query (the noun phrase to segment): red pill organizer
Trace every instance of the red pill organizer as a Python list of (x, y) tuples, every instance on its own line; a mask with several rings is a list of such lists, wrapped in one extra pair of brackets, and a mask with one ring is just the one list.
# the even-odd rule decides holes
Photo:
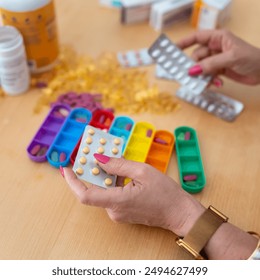
[(176, 152), (179, 171), (180, 182), (183, 189), (190, 193), (196, 193), (200, 192), (205, 187), (206, 181), (202, 160), (199, 145), (197, 134), (193, 128), (183, 126), (175, 129), (174, 133), (176, 141)]

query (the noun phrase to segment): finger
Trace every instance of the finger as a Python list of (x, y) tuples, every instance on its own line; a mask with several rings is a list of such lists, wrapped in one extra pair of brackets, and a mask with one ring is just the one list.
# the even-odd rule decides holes
[(227, 69), (225, 73), (226, 76), (231, 79), (237, 82), (248, 85), (257, 85), (258, 83), (257, 78), (243, 75), (237, 73), (229, 69)]
[(209, 56), (211, 53), (208, 47), (206, 46), (201, 46), (197, 48), (193, 51), (193, 52), (191, 56), (193, 60), (198, 61), (199, 61)]
[(207, 74), (215, 75), (222, 71), (226, 68), (231, 68), (233, 64), (233, 57), (232, 53), (228, 52), (224, 52), (226, 53), (221, 53), (211, 56), (200, 61), (200, 62), (189, 69), (189, 74), (192, 76), (201, 75), (199, 74), (204, 74), (209, 75)]
[(219, 88), (223, 86), (223, 80), (222, 79), (218, 77), (214, 77), (212, 80), (212, 84)]
[(215, 42), (220, 42), (215, 44), (214, 45), (215, 49), (219, 49), (221, 47), (221, 43), (223, 35), (223, 33), (221, 30), (217, 30), (214, 32), (213, 32), (210, 30), (202, 30), (193, 33), (185, 38), (178, 42), (177, 45), (179, 48), (184, 49), (192, 46), (196, 44), (204, 45), (208, 45), (212, 40)]
[(147, 168), (148, 168), (146, 164), (129, 160), (127, 160), (123, 158), (111, 158), (107, 156), (99, 154), (94, 154), (94, 156), (98, 161), (98, 163), (103, 170), (105, 170), (108, 174), (119, 175), (117, 176), (127, 177), (133, 179), (137, 181), (140, 181), (145, 179), (144, 177), (148, 175), (143, 171)]
[[(113, 193), (117, 188), (105, 189), (95, 186), (88, 188), (86, 186), (83, 182), (79, 180), (72, 170), (68, 168), (64, 168), (64, 177), (70, 188), (80, 201), (84, 204), (101, 207), (106, 208), (108, 208), (111, 204), (117, 200), (117, 195)], [(118, 190), (115, 192), (119, 192)]]

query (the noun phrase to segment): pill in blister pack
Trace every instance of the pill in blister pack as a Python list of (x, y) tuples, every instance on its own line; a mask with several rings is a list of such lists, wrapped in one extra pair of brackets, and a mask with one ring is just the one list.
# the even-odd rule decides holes
[(176, 96), (187, 102), (196, 106), (226, 121), (232, 121), (243, 111), (244, 105), (240, 102), (224, 95), (220, 93), (216, 93), (209, 90), (205, 90), (201, 95), (196, 96), (186, 88), (182, 87), (177, 91)]
[(85, 181), (99, 186), (105, 188), (110, 187), (114, 187), (116, 183), (116, 176), (108, 174), (99, 167), (94, 157), (94, 153), (104, 154), (105, 155), (118, 158), (121, 157), (124, 142), (122, 138), (114, 136), (99, 129), (93, 126), (87, 125), (84, 132), (73, 167), (73, 170), (78, 177), (80, 179)]
[(191, 77), (188, 73), (189, 68), (196, 64), (191, 58), (190, 58), (181, 50), (175, 45), (174, 45), (166, 35), (162, 34), (159, 37), (148, 50), (148, 52), (158, 65), (162, 67), (170, 76), (174, 80), (178, 82), (183, 86), (187, 87), (192, 93), (198, 95), (202, 93), (209, 83), (212, 77), (208, 76), (200, 75), (195, 77)]
[(134, 50), (123, 52), (118, 53), (117, 57), (119, 62), (121, 66), (126, 67), (138, 67), (153, 64), (154, 62), (150, 55), (148, 54), (148, 50), (146, 49), (141, 49), (134, 51)]

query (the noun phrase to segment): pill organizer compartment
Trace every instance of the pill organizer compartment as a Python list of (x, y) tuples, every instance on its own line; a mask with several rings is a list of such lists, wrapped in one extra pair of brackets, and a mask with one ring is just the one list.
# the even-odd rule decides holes
[(151, 124), (146, 122), (137, 122), (134, 126), (133, 131), (127, 143), (124, 153), (124, 157), (129, 160), (133, 160), (141, 162), (145, 162), (151, 145), (153, 140), (155, 131), (155, 127)]
[(124, 140), (123, 150), (122, 151), (124, 152), (126, 145), (127, 142), (132, 132), (134, 125), (134, 121), (130, 118), (126, 116), (117, 116), (113, 121), (109, 130), (109, 133), (115, 136), (122, 137)]
[[(101, 129), (105, 131), (108, 131), (112, 123), (114, 118), (114, 114), (111, 112), (106, 110), (100, 109), (96, 110), (95, 110), (92, 116), (90, 122), (89, 120), (89, 125)], [(73, 165), (75, 161), (75, 159), (77, 155), (81, 140), (81, 137), (76, 144), (70, 157), (70, 161)]]
[(47, 160), (46, 155), (49, 148), (53, 142), (60, 129), (67, 117), (71, 109), (66, 105), (58, 104), (51, 108), (47, 116), (38, 130), (27, 148), (27, 153), (30, 159), (36, 162), (43, 162)]
[(90, 111), (84, 108), (74, 108), (70, 113), (53, 142), (50, 148), (47, 153), (47, 159), (50, 164), (58, 169), (61, 166), (66, 166), (69, 164), (71, 155), (74, 149), (82, 135), (86, 126), (89, 122), (91, 120), (92, 114)]
[(174, 137), (172, 133), (168, 131), (164, 130), (159, 130), (155, 132), (154, 138), (149, 151), (146, 159), (146, 163), (147, 163), (158, 169), (160, 171), (164, 173), (166, 173), (169, 162), (171, 157), (172, 151), (174, 147)]
[[(180, 181), (182, 188), (188, 192), (193, 193), (197, 193), (201, 191), (204, 187), (206, 183), (206, 180), (203, 165), (202, 159), (200, 151), (198, 139), (196, 131), (190, 127), (183, 126), (175, 129), (174, 133), (177, 159), (179, 171), (179, 175)], [(189, 180), (185, 180), (186, 176), (191, 177), (195, 177), (195, 179)]]

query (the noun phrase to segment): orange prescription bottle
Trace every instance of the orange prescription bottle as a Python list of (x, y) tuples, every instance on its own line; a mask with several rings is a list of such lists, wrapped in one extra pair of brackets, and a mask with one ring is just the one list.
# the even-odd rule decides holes
[(200, 10), (203, 5), (203, 1), (201, 0), (195, 0), (193, 7), (193, 10), (191, 18), (191, 23), (192, 27), (196, 28), (197, 27), (199, 18)]
[(57, 60), (59, 49), (56, 24), (54, 3), (53, 0), (0, 0), (0, 7), (3, 24), (15, 27), (20, 31), (23, 37), (26, 51), (29, 68), (32, 73), (40, 73), (51, 70)]

